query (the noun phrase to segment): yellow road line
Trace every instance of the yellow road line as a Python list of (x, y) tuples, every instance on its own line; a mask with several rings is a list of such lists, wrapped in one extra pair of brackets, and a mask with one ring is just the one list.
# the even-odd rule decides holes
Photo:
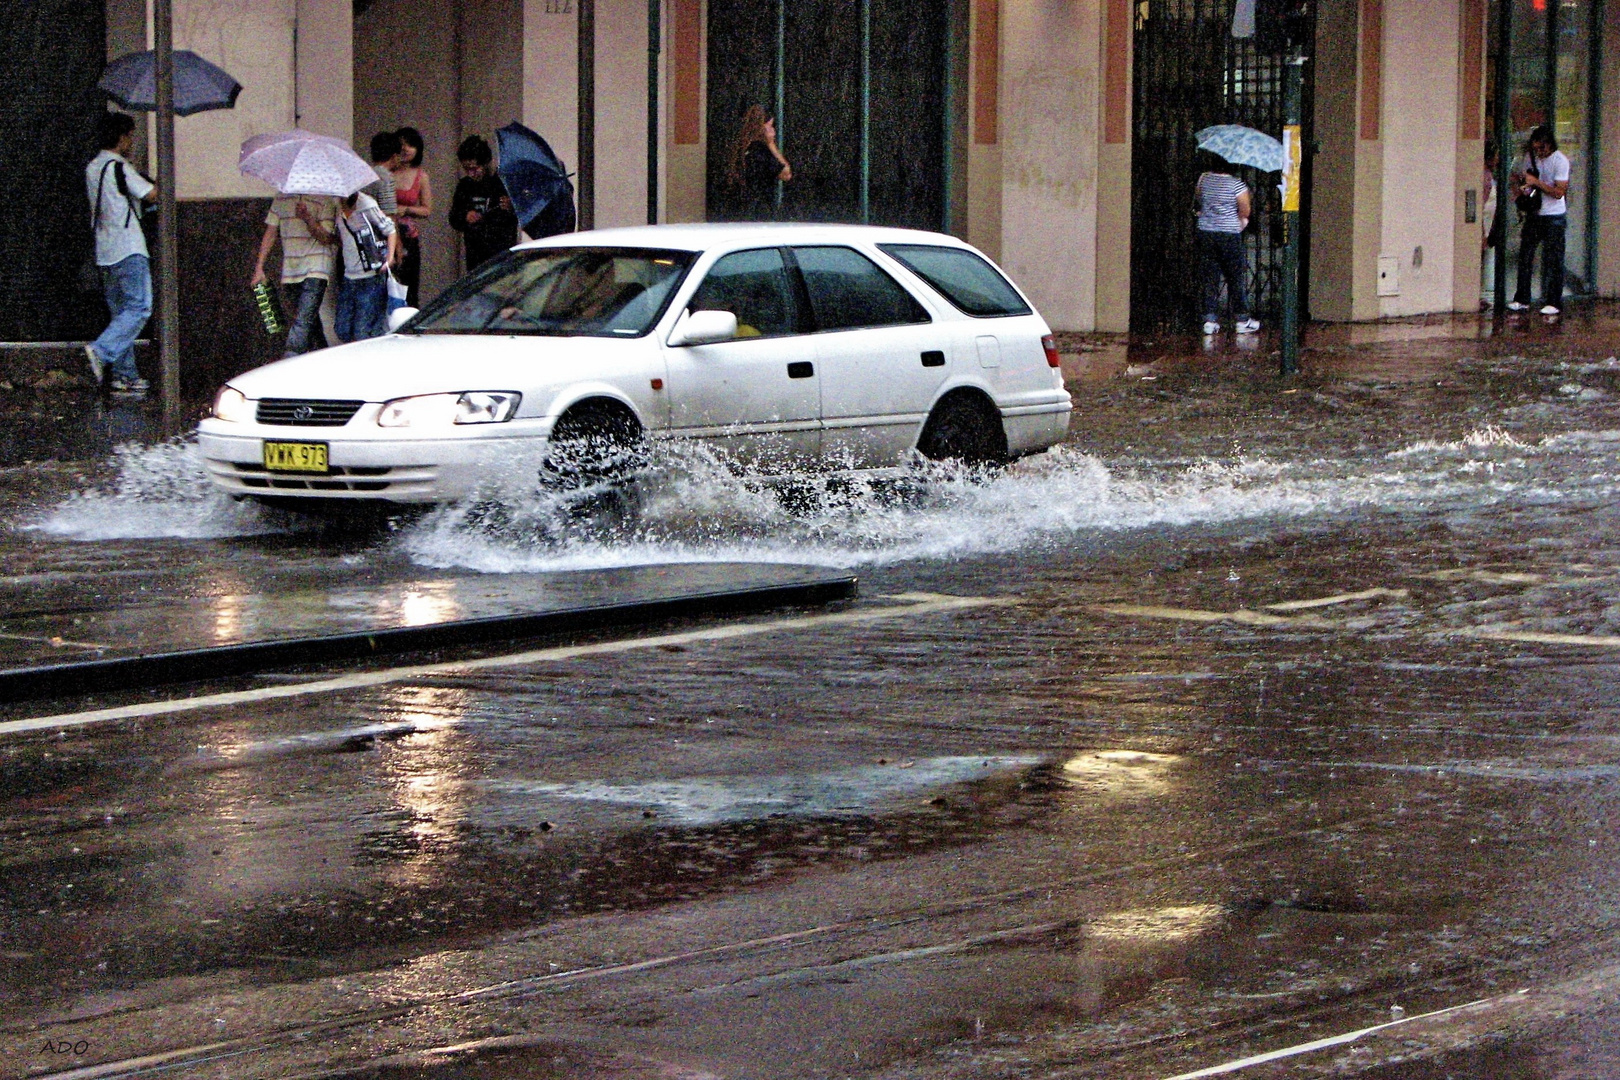
[(901, 617), (945, 613), (1015, 603), (1014, 599), (997, 597), (957, 597), (926, 593), (905, 593), (891, 598), (905, 602), (893, 605), (702, 628), (691, 631), (541, 649), (468, 660), (404, 666), (350, 674), (309, 682), (148, 702), (124, 706), (0, 722), (0, 736), (125, 720), (135, 720), (196, 710), (292, 698), (391, 684), (415, 678), (467, 673), (691, 643), (739, 639), (786, 631), (863, 624)]

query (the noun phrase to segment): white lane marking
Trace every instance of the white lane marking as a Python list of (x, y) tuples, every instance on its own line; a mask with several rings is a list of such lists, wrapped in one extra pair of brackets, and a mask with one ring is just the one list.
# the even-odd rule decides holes
[(1528, 995), (1529, 990), (1520, 990), (1510, 994), (1488, 998), (1387, 1022), (1350, 1032), (1252, 1056), (1194, 1071), (1178, 1074), (1165, 1080), (1189, 1080), (1231, 1073), (1256, 1065), (1288, 1058), (1354, 1042), (1366, 1036), (1415, 1021), (1434, 1019), (1465, 1010), (1494, 1005)]
[(71, 647), (92, 650), (107, 650), (113, 647), (109, 645), (96, 643), (80, 642), (57, 637), (30, 635), (6, 632), (0, 632), (0, 639), (25, 641), (40, 644), (49, 644), (55, 647)]
[(470, 660), (403, 666), (375, 671), (359, 672), (317, 681), (148, 702), (124, 706), (0, 722), (0, 736), (152, 717), (208, 708), (253, 703), (385, 685), (425, 676), (449, 675), (691, 643), (731, 640), (784, 631), (875, 622), (893, 618), (949, 612), (1016, 603), (1009, 597), (956, 597), (925, 593), (905, 593), (892, 598), (905, 602), (888, 606), (711, 627), (668, 634), (541, 649)]
[(1365, 590), (1312, 599), (1288, 601), (1264, 605), (1266, 610), (1283, 612), (1305, 610), (1382, 597), (1397, 599), (1405, 599), (1410, 595), (1408, 590), (1374, 587)]
[(1262, 626), (1303, 625), (1326, 625), (1319, 620), (1300, 618), (1293, 618), (1245, 609), (1230, 611), (1220, 611), (1145, 605), (1116, 604), (1101, 606), (1095, 609), (1104, 613), (1123, 616), (1211, 623), (1226, 621)]
[(1500, 626), (1485, 626), (1487, 627), (1460, 629), (1453, 632), (1459, 635), (1491, 640), (1512, 641), (1541, 644), (1595, 646), (1609, 648), (1620, 647), (1620, 636), (1571, 634), (1515, 630)]

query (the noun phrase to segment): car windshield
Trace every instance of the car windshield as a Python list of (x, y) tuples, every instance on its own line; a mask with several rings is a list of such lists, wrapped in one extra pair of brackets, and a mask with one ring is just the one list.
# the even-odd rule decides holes
[(566, 336), (636, 337), (647, 333), (657, 321), (696, 256), (694, 252), (619, 248), (543, 248), (511, 251), (456, 283), (402, 328), (406, 332), (434, 334), (500, 334)]

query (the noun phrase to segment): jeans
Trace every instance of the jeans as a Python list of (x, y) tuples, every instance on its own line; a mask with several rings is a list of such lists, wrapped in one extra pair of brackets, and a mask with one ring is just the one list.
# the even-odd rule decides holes
[(1203, 268), (1205, 321), (1219, 322), (1220, 290), (1223, 279), (1226, 283), (1233, 314), (1236, 320), (1241, 321), (1249, 316), (1249, 303), (1246, 291), (1247, 262), (1241, 234), (1199, 230), (1198, 235)]
[(101, 267), (106, 302), (112, 314), (111, 322), (91, 346), (116, 379), (133, 380), (139, 377), (134, 359), (134, 342), (152, 313), (153, 299), (149, 260), (147, 256), (134, 254), (113, 265)]
[(1538, 214), (1529, 216), (1524, 220), (1519, 253), (1515, 302), (1529, 305), (1531, 293), (1532, 266), (1537, 247), (1541, 247), (1542, 265), (1542, 303), (1561, 309), (1564, 289), (1567, 219), (1565, 215), (1542, 216)]
[(325, 336), (320, 323), (320, 309), (327, 284), (325, 278), (309, 277), (287, 286), (295, 313), (288, 330), (283, 357), (291, 357), (326, 347)]
[(380, 272), (367, 277), (355, 279), (344, 277), (339, 280), (335, 321), (335, 331), (340, 340), (347, 342), (364, 340), (381, 336), (387, 332), (387, 288), (385, 275)]

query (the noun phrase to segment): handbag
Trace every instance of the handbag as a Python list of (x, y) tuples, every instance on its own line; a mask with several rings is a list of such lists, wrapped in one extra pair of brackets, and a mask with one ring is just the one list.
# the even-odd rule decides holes
[[(1521, 191), (1515, 196), (1514, 205), (1522, 216), (1531, 216), (1539, 214), (1542, 206), (1543, 193), (1539, 188), (1527, 193)], [(1539, 170), (1533, 161), (1526, 171), (1528, 176), (1539, 178)]]
[(386, 274), (387, 302), (387, 311), (390, 313), (406, 306), (408, 293), (407, 286), (399, 281), (390, 269)]

